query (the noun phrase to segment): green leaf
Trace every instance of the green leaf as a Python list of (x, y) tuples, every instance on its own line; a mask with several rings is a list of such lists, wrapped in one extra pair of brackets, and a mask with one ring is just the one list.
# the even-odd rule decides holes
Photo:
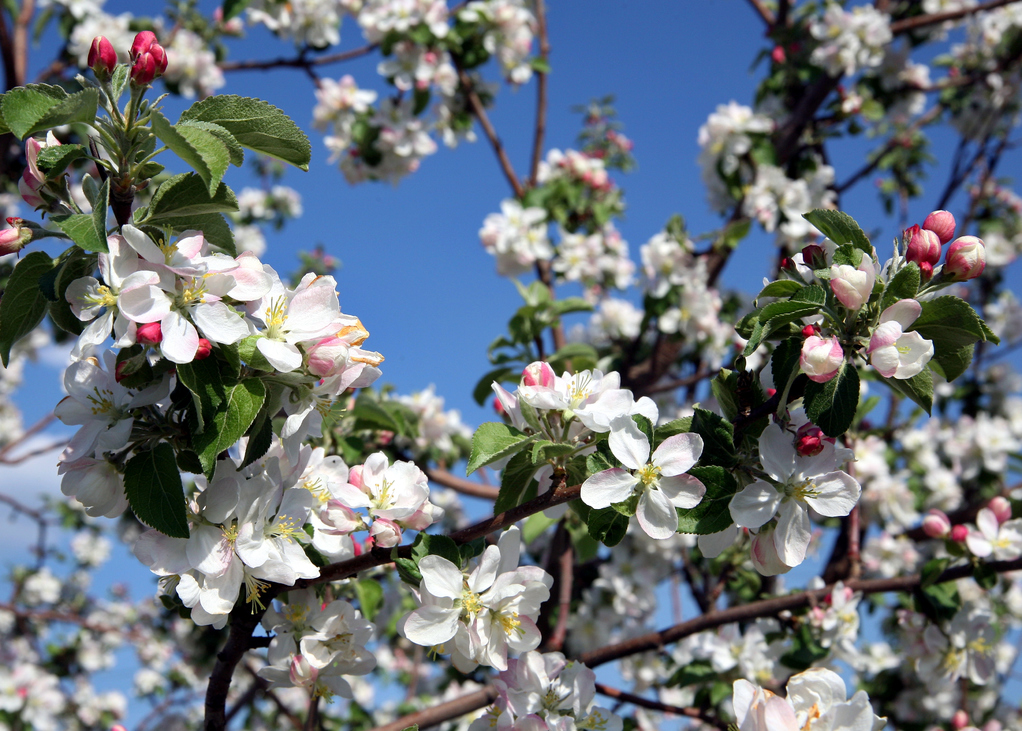
[(265, 455), (272, 443), (273, 432), (272, 423), (272, 414), (264, 407), (255, 418), (249, 431), (249, 436), (241, 468), (246, 467)]
[(81, 248), (89, 252), (108, 252), (106, 223), (109, 201), (109, 180), (106, 180), (100, 188), (97, 194), (93, 212), (89, 214), (68, 214), (52, 216), (51, 220)]
[(971, 364), (975, 349), (975, 345), (967, 345), (957, 349), (946, 348), (936, 352), (928, 365), (933, 370), (940, 374), (949, 382), (953, 381), (966, 372)]
[(262, 100), (231, 95), (216, 95), (195, 103), (181, 115), (179, 122), (195, 120), (215, 123), (227, 130), (242, 146), (289, 163), (307, 171), (311, 156), (311, 148), (308, 138), (294, 122), (278, 108)]
[(752, 330), (742, 355), (748, 356), (760, 345), (762, 341), (783, 326), (805, 317), (817, 314), (823, 303), (818, 301), (822, 292), (825, 302), (825, 294), (820, 286), (813, 285), (802, 289), (789, 300), (774, 302), (764, 307), (757, 313), (753, 313), (754, 319), (751, 320)]
[(951, 562), (951, 558), (935, 558), (927, 562), (923, 567), (920, 573), (920, 587), (924, 588), (935, 584), (940, 575), (947, 569)]
[(857, 369), (845, 361), (834, 377), (823, 383), (809, 381), (805, 387), (804, 402), (807, 416), (815, 424), (820, 427), (827, 436), (837, 437), (845, 433), (850, 427), (858, 406), (860, 384)]
[(511, 368), (501, 367), (493, 370), (485, 374), (478, 382), (473, 392), (473, 398), (480, 406), (485, 405), (488, 400), (495, 395), (491, 385), (495, 382), (499, 383), (506, 380), (513, 380), (509, 378), (514, 373)]
[(802, 284), (793, 280), (779, 280), (768, 283), (760, 292), (757, 296), (756, 300), (767, 297), (774, 298), (782, 298), (787, 299), (803, 288)]
[(385, 430), (404, 435), (407, 431), (407, 425), (403, 424), (395, 417), (395, 413), (384, 406), (384, 402), (379, 401), (367, 392), (362, 392), (349, 413), (359, 422), (363, 423), (363, 428), (373, 428)]
[(780, 659), (783, 664), (795, 670), (806, 670), (816, 663), (829, 655), (829, 650), (821, 645), (813, 635), (808, 624), (803, 623), (793, 637), (793, 646), (791, 650), (783, 655)]
[(472, 436), (472, 448), (465, 474), (470, 474), (481, 467), (520, 451), (537, 439), (539, 435), (526, 435), (513, 427), (497, 422), (488, 422), (481, 425)]
[(453, 563), (456, 567), (460, 568), (462, 559), (460, 551), (454, 540), (446, 536), (424, 534), (421, 543), (418, 548), (413, 550), (413, 555), (417, 563), (427, 555), (433, 555), (441, 557)]
[(570, 343), (557, 350), (548, 360), (555, 372), (560, 372), (567, 369), (567, 365), (570, 360), (574, 372), (579, 372), (583, 370), (593, 370), (596, 366), (599, 356), (595, 348), (585, 343)]
[(221, 376), (221, 369), (215, 358), (208, 358), (201, 360), (194, 360), (190, 363), (178, 364), (176, 370), (177, 379), (192, 393), (196, 419), (195, 431), (200, 434), (212, 421), (214, 413), (218, 411), (226, 396), (226, 388)]
[(166, 219), (218, 212), (232, 212), (238, 210), (238, 202), (233, 192), (225, 184), (220, 184), (211, 196), (203, 178), (194, 173), (187, 173), (174, 176), (166, 180), (157, 188), (149, 205), (144, 219), (135, 223), (144, 223), (157, 222)]
[(896, 302), (905, 299), (914, 299), (921, 283), (921, 272), (916, 262), (907, 262), (890, 281), (884, 291), (881, 302), (881, 310), (885, 309)]
[(916, 593), (916, 601), (917, 609), (936, 622), (950, 621), (961, 607), (961, 599), (954, 582), (947, 582), (920, 588)]
[(576, 449), (576, 445), (543, 440), (545, 441), (536, 441), (533, 445), (531, 462), (537, 466), (544, 462), (571, 454)]
[(738, 415), (739, 407), (737, 389), (737, 374), (733, 371), (726, 369), (722, 369), (710, 382), (711, 391), (727, 419), (734, 421)]
[(57, 263), (43, 251), (33, 251), (22, 258), (16, 265), (0, 298), (0, 357), (5, 367), (10, 363), (10, 352), (14, 344), (37, 327), (46, 314), (48, 302), (39, 285), (40, 278), (49, 273)]
[(550, 308), (555, 315), (559, 316), (573, 312), (584, 312), (591, 311), (595, 308), (591, 303), (584, 299), (579, 297), (570, 297), (561, 300), (557, 300), (551, 303)]
[(659, 426), (654, 430), (654, 436), (655, 444), (658, 445), (668, 438), (677, 434), (692, 432), (692, 417), (685, 417), (680, 419), (676, 419)]
[(205, 184), (210, 197), (214, 196), (230, 161), (230, 155), (226, 146), (214, 134), (197, 127), (173, 126), (158, 109), (153, 109), (150, 114), (153, 133), (196, 172)]
[(200, 459), (207, 477), (211, 476), (219, 454), (235, 444), (247, 432), (265, 401), (266, 391), (262, 381), (257, 378), (249, 378), (242, 381), (226, 391), (223, 401), (214, 416), (211, 425), (201, 433), (193, 436), (193, 445)]
[(494, 515), (503, 512), (519, 505), (538, 468), (531, 459), (528, 451), (521, 451), (510, 460), (502, 472), (500, 490), (494, 505)]
[(594, 509), (590, 511), (587, 528), (590, 536), (609, 547), (615, 546), (622, 541), (628, 529), (629, 518), (619, 512), (612, 507), (598, 509)]
[(868, 238), (854, 219), (846, 213), (838, 211), (823, 209), (818, 209), (802, 215), (805, 219), (815, 226), (818, 230), (837, 244), (851, 244), (867, 254), (872, 255), (873, 248)]
[(241, 14), (246, 7), (250, 4), (251, 0), (224, 0), (222, 7), (223, 12), (222, 17), (224, 22), (225, 22)]
[(920, 304), (923, 309), (916, 321), (909, 326), (909, 331), (914, 331), (933, 342), (934, 359), (941, 351), (957, 351), (966, 346), (970, 346), (981, 340), (988, 339), (979, 316), (966, 301), (948, 294)]
[(737, 461), (733, 444), (734, 433), (732, 424), (715, 413), (697, 407), (692, 418), (691, 431), (700, 435), (704, 443), (704, 448), (700, 460), (700, 464), (712, 464), (727, 467), (733, 466)]
[(12, 89), (3, 95), (0, 107), (5, 124), (18, 139), (24, 139), (31, 134), (74, 122), (91, 123), (95, 121), (99, 98), (98, 89), (88, 89), (69, 95), (60, 87), (41, 84), (31, 84)]
[(534, 57), (530, 59), (530, 64), (533, 70), (538, 73), (547, 74), (551, 73), (551, 68), (549, 62), (545, 59), (541, 57)]
[(230, 164), (240, 167), (244, 161), (244, 150), (234, 137), (226, 129), (215, 123), (196, 120), (187, 120), (176, 125), (180, 131), (185, 128), (194, 127), (201, 129), (211, 134), (221, 141), (228, 152)]
[(547, 517), (544, 513), (540, 512), (529, 516), (524, 522), (522, 529), (522, 539), (526, 545), (530, 544), (538, 537), (542, 534), (552, 525), (558, 522), (558, 519)]
[(892, 390), (908, 398), (920, 406), (929, 414), (931, 413), (934, 390), (932, 373), (926, 369), (909, 379), (884, 378), (878, 375)]
[(800, 338), (792, 337), (783, 341), (776, 346), (772, 354), (770, 365), (774, 388), (782, 392), (794, 373), (798, 373), (802, 342)]
[(379, 581), (369, 578), (359, 580), (355, 582), (355, 589), (362, 615), (371, 622), (383, 604), (384, 598), (384, 593)]
[(39, 151), (37, 164), (40, 170), (49, 178), (56, 178), (75, 160), (89, 156), (84, 146), (77, 144), (66, 144), (64, 145), (47, 147)]
[(133, 511), (141, 522), (169, 536), (188, 539), (189, 535), (185, 496), (173, 448), (167, 442), (160, 442), (153, 449), (136, 453), (125, 465), (124, 482), (128, 500)]
[(739, 488), (737, 482), (728, 470), (717, 466), (693, 467), (688, 473), (698, 479), (706, 486), (706, 492), (698, 505), (689, 509), (677, 509), (679, 520), (678, 532), (705, 535), (721, 532), (729, 527), (733, 522), (729, 508), (730, 501)]
[(84, 253), (79, 247), (73, 246), (65, 252), (62, 263), (54, 270), (54, 297), (49, 304), (48, 313), (55, 324), (62, 329), (74, 335), (79, 335), (84, 328), (84, 323), (74, 315), (65, 297), (66, 291), (71, 282), (94, 271), (97, 265), (97, 256)]
[(712, 680), (719, 677), (720, 673), (713, 669), (709, 661), (703, 660), (697, 660), (682, 666), (670, 677), (666, 683), (668, 687), (684, 687), (690, 685), (701, 684)]

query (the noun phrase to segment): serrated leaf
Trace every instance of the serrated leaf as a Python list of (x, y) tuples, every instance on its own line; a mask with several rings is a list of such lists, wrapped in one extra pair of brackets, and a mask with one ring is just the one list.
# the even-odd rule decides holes
[(0, 357), (5, 367), (10, 363), (10, 352), (14, 344), (37, 327), (47, 312), (48, 301), (39, 286), (39, 280), (53, 269), (56, 263), (49, 255), (41, 251), (34, 251), (23, 257), (16, 265), (0, 298)]
[(868, 238), (854, 219), (844, 212), (824, 209), (817, 209), (802, 215), (808, 221), (827, 237), (837, 244), (850, 244), (870, 255), (873, 248)]
[(494, 514), (498, 514), (519, 505), (538, 468), (533, 462), (528, 451), (523, 450), (511, 458), (501, 474), (501, 485), (494, 507)]
[(806, 413), (810, 420), (822, 429), (827, 436), (838, 437), (845, 433), (850, 427), (858, 406), (859, 392), (859, 376), (856, 368), (845, 361), (834, 377), (823, 383), (809, 381), (805, 387), (804, 401)]
[(884, 291), (881, 301), (881, 309), (884, 310), (891, 305), (903, 299), (914, 299), (921, 283), (921, 272), (916, 262), (907, 262), (890, 281)]
[(179, 129), (186, 127), (196, 127), (210, 133), (222, 142), (228, 152), (230, 164), (240, 167), (244, 161), (244, 150), (234, 137), (224, 128), (214, 123), (197, 120), (186, 120), (177, 125)]
[(704, 447), (700, 460), (700, 464), (713, 464), (728, 467), (733, 466), (737, 460), (734, 449), (733, 442), (734, 432), (732, 424), (713, 412), (702, 409), (695, 408), (691, 424), (691, 432), (699, 434), (703, 441)]
[(196, 120), (216, 123), (228, 131), (242, 146), (292, 164), (306, 171), (311, 158), (311, 147), (308, 139), (298, 126), (280, 109), (262, 100), (231, 95), (217, 95), (197, 102), (183, 113), (179, 121)]
[(779, 280), (768, 283), (760, 292), (757, 296), (756, 300), (767, 297), (787, 299), (805, 286), (793, 280)]
[(77, 144), (65, 144), (63, 145), (46, 147), (39, 151), (37, 162), (39, 169), (49, 178), (57, 178), (73, 161), (89, 156), (84, 146)]
[(175, 218), (220, 212), (232, 212), (238, 210), (238, 203), (234, 193), (222, 182), (211, 195), (203, 178), (193, 172), (174, 176), (165, 181), (157, 188), (149, 205), (145, 219), (136, 223), (158, 222), (168, 218)]
[(383, 603), (384, 597), (384, 593), (379, 581), (369, 578), (359, 580), (355, 582), (355, 589), (361, 612), (365, 619), (372, 622)]
[[(805, 317), (818, 314), (823, 303), (819, 301), (819, 294), (824, 292), (821, 287), (814, 286), (804, 287), (789, 300), (780, 301), (769, 304), (755, 314), (755, 318), (752, 322), (752, 329), (747, 342), (742, 354), (748, 356), (758, 348), (762, 341), (783, 326)], [(804, 299), (795, 299), (800, 297)]]
[(799, 363), (801, 352), (801, 339), (793, 337), (780, 342), (775, 348), (771, 358), (771, 373), (775, 390), (782, 391), (794, 374), (799, 371)]
[(629, 524), (629, 518), (612, 507), (591, 510), (588, 518), (587, 529), (590, 536), (609, 547), (615, 546), (623, 540)]
[(481, 406), (485, 405), (488, 400), (494, 396), (494, 392), (492, 386), (494, 382), (500, 383), (509, 379), (505, 378), (512, 375), (513, 371), (509, 368), (504, 367), (495, 369), (486, 373), (477, 383), (473, 391), (473, 397), (477, 404)]
[(723, 412), (725, 417), (732, 421), (736, 419), (739, 409), (737, 389), (737, 374), (733, 371), (726, 369), (722, 369), (710, 382), (711, 391), (718, 404)]
[(941, 375), (946, 381), (951, 382), (966, 372), (971, 364), (975, 349), (975, 345), (967, 345), (957, 349), (942, 349), (936, 352), (928, 365), (933, 370)]
[(263, 405), (266, 395), (266, 391), (261, 379), (249, 378), (228, 389), (209, 426), (201, 434), (193, 435), (193, 445), (207, 476), (211, 476), (219, 454), (235, 444), (247, 432)]
[(946, 351), (957, 351), (966, 346), (988, 339), (984, 328), (984, 324), (972, 307), (962, 299), (948, 295), (923, 302), (920, 316), (909, 326), (908, 331), (914, 331), (933, 343), (935, 356)]
[(189, 532), (184, 492), (173, 448), (165, 442), (160, 442), (155, 448), (135, 454), (125, 465), (124, 481), (127, 497), (132, 510), (141, 522), (171, 537), (188, 538)]
[(230, 156), (226, 146), (216, 136), (205, 130), (194, 126), (173, 126), (158, 109), (152, 109), (150, 113), (152, 131), (168, 148), (195, 170), (205, 184), (210, 197), (214, 196), (230, 162)]
[(98, 89), (87, 89), (68, 95), (61, 87), (39, 84), (31, 84), (12, 89), (3, 95), (0, 106), (5, 124), (18, 139), (24, 139), (31, 134), (74, 122), (91, 123), (95, 121), (98, 106), (99, 94)]
[(488, 422), (481, 425), (472, 436), (472, 448), (465, 474), (471, 474), (481, 467), (518, 452), (537, 439), (539, 435), (527, 435), (515, 428), (498, 422)]
[(109, 200), (109, 179), (102, 184), (97, 193), (93, 211), (89, 214), (70, 214), (51, 216), (51, 220), (81, 248), (85, 251), (103, 253), (108, 252), (106, 223)]
[(192, 393), (197, 421), (195, 430), (201, 433), (212, 420), (214, 413), (218, 411), (226, 396), (226, 387), (221, 376), (221, 370), (214, 357), (201, 360), (194, 360), (190, 363), (178, 364), (176, 370), (177, 379)]
[(909, 379), (880, 378), (894, 391), (908, 398), (921, 407), (929, 414), (931, 413), (934, 390), (932, 373), (925, 369), (918, 374)]
[(730, 501), (738, 490), (737, 482), (728, 470), (717, 466), (693, 467), (688, 473), (698, 479), (706, 486), (706, 492), (698, 505), (689, 509), (677, 509), (679, 520), (678, 532), (705, 535), (722, 532), (733, 523), (729, 508)]

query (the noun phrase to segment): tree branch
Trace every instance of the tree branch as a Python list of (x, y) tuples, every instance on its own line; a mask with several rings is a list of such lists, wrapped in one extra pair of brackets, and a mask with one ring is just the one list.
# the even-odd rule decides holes
[(621, 702), (631, 704), (640, 707), (684, 717), (697, 719), (723, 731), (727, 731), (728, 724), (698, 708), (673, 706), (620, 690), (600, 683), (595, 683), (596, 692)]
[(27, 77), (29, 38), (29, 28), (34, 12), (35, 0), (22, 0), (21, 9), (19, 14), (15, 21), (13, 44), (14, 72), (14, 84), (8, 88), (23, 84)]
[[(547, 89), (548, 81), (546, 71), (535, 71), (537, 78), (537, 104), (535, 128), (529, 179), (529, 186), (536, 186), (540, 162), (542, 158), (547, 114)], [(539, 57), (544, 63), (548, 62), (550, 49), (547, 29), (545, 9), (543, 0), (535, 0), (535, 12), (539, 41)]]
[(279, 57), (275, 59), (263, 60), (224, 61), (217, 65), (223, 72), (254, 70), (270, 70), (285, 67), (308, 69), (318, 66), (347, 61), (369, 54), (378, 48), (380, 44), (374, 43), (346, 51), (328, 55), (309, 58), (303, 53), (295, 57)]
[(497, 157), (502, 170), (513, 190), (515, 197), (521, 200), (524, 196), (525, 191), (515, 172), (504, 147), (495, 130), (488, 116), (468, 74), (459, 65), (457, 69), (460, 82), (472, 112), (479, 122)]
[(893, 35), (897, 35), (928, 26), (951, 20), (955, 20), (984, 11), (991, 10), (1017, 2), (1020, 0), (989, 0), (991, 1), (972, 7), (966, 7), (955, 10), (908, 18), (891, 23), (890, 29)]
[(455, 475), (442, 468), (423, 468), (428, 479), (462, 494), (489, 500), (496, 501), (500, 489), (487, 485), (483, 485)]
[(777, 19), (772, 11), (766, 7), (762, 0), (748, 0), (750, 4), (756, 11), (768, 27), (768, 28), (772, 29), (776, 23)]

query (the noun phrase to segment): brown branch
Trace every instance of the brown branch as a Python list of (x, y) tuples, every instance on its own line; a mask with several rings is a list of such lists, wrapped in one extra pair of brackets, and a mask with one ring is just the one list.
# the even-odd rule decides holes
[(9, 90), (17, 86), (16, 79), (16, 66), (14, 58), (14, 48), (9, 29), (7, 25), (4, 7), (0, 7), (0, 57), (2, 60), (5, 76), (5, 89)]
[(34, 12), (35, 0), (22, 0), (21, 10), (15, 22), (13, 45), (15, 86), (23, 84), (27, 76), (29, 40), (29, 28)]
[(133, 640), (142, 639), (142, 635), (133, 626), (128, 628), (92, 622), (86, 618), (76, 614), (52, 610), (28, 610), (20, 608), (14, 604), (0, 603), (0, 610), (8, 612), (19, 618), (33, 620), (74, 624), (85, 630), (99, 634), (114, 633)]
[(263, 60), (224, 61), (217, 65), (222, 71), (270, 70), (287, 67), (301, 68), (307, 70), (317, 66), (348, 61), (369, 54), (378, 48), (379, 44), (374, 43), (346, 51), (328, 55), (309, 58), (303, 53), (296, 57), (279, 57), (275, 59)]
[(497, 689), (493, 686), (488, 686), (480, 690), (469, 693), (449, 701), (404, 716), (392, 722), (375, 728), (370, 731), (403, 731), (409, 727), (415, 725), (420, 729), (426, 729), (485, 707), (494, 701), (497, 696)]
[(596, 692), (621, 702), (648, 709), (684, 717), (697, 719), (723, 731), (727, 731), (728, 727), (727, 723), (706, 713), (698, 708), (673, 706), (620, 690), (600, 683), (595, 683)]
[(766, 7), (762, 0), (748, 0), (750, 4), (756, 11), (768, 27), (768, 28), (772, 29), (776, 23), (777, 19), (772, 11)]
[[(537, 182), (539, 168), (542, 157), (547, 115), (547, 91), (548, 81), (546, 71), (536, 71), (537, 81), (537, 103), (535, 129), (529, 178), (529, 186), (534, 187)], [(547, 28), (544, 0), (535, 0), (535, 12), (539, 41), (539, 58), (544, 62), (548, 62), (550, 49)]]
[(991, 1), (972, 7), (961, 8), (956, 10), (912, 17), (893, 22), (890, 27), (892, 34), (897, 35), (931, 25), (961, 18), (981, 12), (994, 9), (1011, 4), (1020, 0), (989, 0)]
[(500, 489), (487, 485), (483, 485), (455, 475), (442, 468), (425, 468), (424, 471), (429, 480), (451, 489), (459, 493), (493, 501), (497, 499)]
[(19, 436), (19, 438), (9, 443), (0, 449), (0, 461), (5, 461), (6, 456), (11, 452), (19, 445), (23, 443), (30, 437), (46, 428), (55, 418), (54, 414), (51, 412), (35, 423)]
[(460, 83), (473, 114), (479, 122), (497, 157), (502, 170), (513, 190), (515, 197), (521, 200), (524, 196), (524, 189), (514, 170), (506, 151), (493, 126), (478, 95), (475, 90), (471, 79), (465, 71), (459, 65), (457, 69)]

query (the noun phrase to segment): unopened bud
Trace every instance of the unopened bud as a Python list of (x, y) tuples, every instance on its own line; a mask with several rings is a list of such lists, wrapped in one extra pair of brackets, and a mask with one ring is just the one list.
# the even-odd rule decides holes
[(202, 360), (208, 358), (212, 351), (212, 346), (209, 340), (203, 338), (199, 338), (198, 346), (193, 360)]
[(941, 244), (937, 234), (931, 231), (915, 225), (904, 232), (904, 239), (906, 243), (906, 260), (919, 264), (926, 262), (933, 265), (939, 262), (941, 254)]
[(9, 217), (7, 221), (11, 228), (0, 231), (0, 256), (18, 252), (32, 241), (33, 234), (32, 229), (23, 225), (23, 220), (15, 217)]
[(526, 386), (537, 386), (547, 388), (553, 387), (555, 380), (555, 376), (552, 368), (547, 362), (541, 361), (536, 361), (527, 366), (522, 373), (521, 385)]
[(785, 63), (786, 59), (786, 55), (785, 51), (783, 47), (778, 45), (772, 49), (771, 53), (771, 57), (773, 61), (777, 64), (781, 64)]
[(923, 224), (923, 228), (935, 233), (940, 241), (941, 245), (948, 243), (954, 236), (956, 226), (956, 222), (953, 214), (945, 210), (939, 210), (933, 212), (928, 215)]
[(931, 509), (923, 519), (922, 526), (924, 533), (931, 538), (944, 538), (948, 536), (952, 529), (950, 521), (945, 513), (937, 509)]
[(124, 374), (124, 369), (127, 367), (128, 361), (121, 361), (116, 364), (114, 373), (115, 381), (119, 383), (130, 374)]
[(786, 256), (781, 259), (780, 266), (781, 271), (786, 270), (790, 271), (795, 269), (795, 263), (792, 258)]
[(494, 409), (496, 413), (502, 416), (505, 416), (507, 412), (505, 410), (498, 397), (494, 397), (492, 404)]
[(951, 721), (952, 730), (959, 731), (970, 725), (968, 713), (965, 710), (959, 709), (954, 714)]
[(807, 338), (803, 343), (799, 362), (801, 370), (813, 381), (819, 383), (826, 382), (836, 376), (844, 361), (844, 353), (838, 337), (822, 338), (814, 335)]
[(969, 531), (966, 525), (954, 525), (950, 533), (951, 540), (960, 543), (964, 542), (968, 536)]
[(815, 335), (819, 335), (821, 331), (817, 325), (813, 324), (804, 326), (801, 332), (803, 336), (807, 338)]
[(87, 64), (94, 72), (97, 78), (105, 81), (113, 72), (117, 63), (117, 54), (110, 41), (102, 36), (97, 36), (92, 42), (88, 55)]
[(362, 479), (363, 465), (355, 465), (349, 470), (348, 479), (348, 483), (357, 488), (362, 489)]
[(998, 523), (1004, 523), (1012, 518), (1012, 509), (1011, 505), (1007, 499), (1001, 496), (996, 496), (990, 500), (987, 507), (994, 514), (997, 519)]
[(925, 282), (929, 281), (933, 275), (933, 265), (928, 262), (923, 262), (918, 265), (920, 269), (921, 275), (921, 280)]
[(802, 249), (803, 262), (813, 270), (827, 268), (826, 253), (822, 247), (816, 244), (811, 244)]
[(165, 50), (158, 42), (155, 34), (150, 31), (142, 31), (136, 35), (131, 48), (131, 81), (138, 86), (145, 86), (164, 73), (167, 67), (167, 55)]
[(971, 280), (981, 275), (985, 267), (985, 248), (982, 240), (974, 236), (963, 236), (954, 241), (950, 246), (947, 253), (943, 270), (947, 276), (960, 280)]
[[(136, 332), (136, 342), (143, 345), (158, 345), (162, 340), (162, 330), (160, 322), (152, 322), (138, 325)], [(196, 358), (200, 360), (197, 353)]]
[(833, 443), (834, 439), (827, 439), (822, 430), (818, 426), (808, 423), (799, 428), (796, 434), (795, 443), (796, 450), (799, 455), (803, 457), (809, 457), (819, 455), (824, 449), (827, 442)]

